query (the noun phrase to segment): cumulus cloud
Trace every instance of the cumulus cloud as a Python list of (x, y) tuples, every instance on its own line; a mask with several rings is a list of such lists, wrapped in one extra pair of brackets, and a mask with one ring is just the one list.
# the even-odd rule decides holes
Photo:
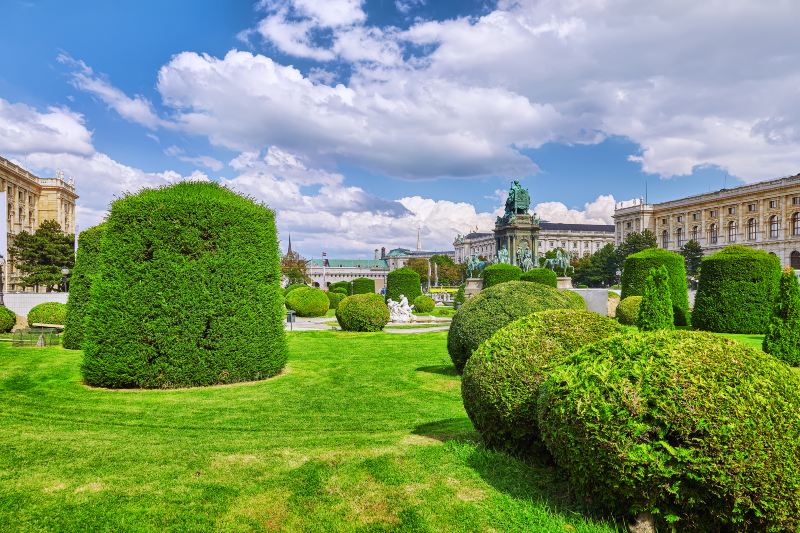
[(30, 152), (61, 153), (88, 155), (94, 152), (91, 133), (85, 126), (83, 116), (66, 108), (50, 107), (44, 112), (21, 103), (12, 103), (0, 98), (0, 153), (17, 154)]
[(200, 155), (201, 156), (193, 156), (187, 155), (185, 151), (181, 148), (173, 145), (164, 150), (165, 154), (176, 158), (181, 161), (197, 166), (201, 166), (216, 171), (220, 171), (224, 166), (222, 162), (213, 157)]
[(594, 224), (613, 224), (612, 216), (614, 211), (615, 201), (613, 195), (601, 195), (592, 201), (585, 203), (584, 210), (572, 209), (560, 202), (545, 202), (537, 204), (533, 209), (539, 216), (543, 220), (550, 222)]

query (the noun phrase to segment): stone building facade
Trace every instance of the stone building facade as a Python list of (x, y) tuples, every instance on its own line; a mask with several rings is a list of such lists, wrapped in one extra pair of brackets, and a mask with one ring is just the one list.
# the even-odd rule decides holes
[(676, 252), (688, 241), (693, 239), (699, 242), (705, 253), (711, 253), (731, 244), (741, 244), (764, 250), (778, 256), (782, 263), (800, 269), (800, 174), (793, 176), (766, 181), (655, 204), (647, 204), (639, 200), (617, 205), (614, 215), (616, 243), (620, 243), (630, 233), (648, 229), (656, 235), (658, 246)]
[[(56, 220), (66, 234), (74, 234), (76, 230), (75, 211), (77, 196), (73, 182), (65, 180), (62, 175), (52, 178), (41, 178), (0, 156), (0, 191), (6, 191), (6, 216), (9, 247), (15, 236), (24, 231), (33, 232), (46, 220)], [(19, 283), (19, 276), (11, 262), (4, 258), (5, 262), (3, 269), (3, 287), (5, 292), (24, 290)]]

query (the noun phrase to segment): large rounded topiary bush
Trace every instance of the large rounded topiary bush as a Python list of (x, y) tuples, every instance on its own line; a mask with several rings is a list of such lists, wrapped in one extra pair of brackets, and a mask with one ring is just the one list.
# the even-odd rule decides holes
[(65, 323), (67, 307), (66, 305), (58, 302), (45, 302), (35, 306), (28, 312), (27, 319), (29, 325), (38, 324), (51, 324), (62, 325)]
[(418, 273), (410, 268), (405, 267), (390, 272), (387, 276), (386, 300), (400, 301), (401, 294), (406, 297), (410, 303), (423, 293), (421, 293), (420, 277)]
[(381, 295), (372, 293), (354, 295), (346, 298), (340, 302), (336, 312), (336, 317), (341, 329), (346, 331), (369, 332), (381, 331), (390, 319), (389, 309)]
[(436, 304), (434, 300), (430, 296), (421, 295), (414, 299), (413, 304), (415, 310), (419, 312), (426, 313), (430, 312), (434, 309)]
[(522, 270), (518, 267), (513, 265), (499, 263), (487, 266), (483, 271), (483, 289), (505, 282), (519, 280), (522, 274)]
[(642, 296), (629, 296), (629, 297), (622, 299), (619, 303), (616, 309), (616, 318), (621, 324), (628, 325), (635, 325), (642, 300)]
[(375, 281), (370, 278), (361, 277), (355, 278), (352, 282), (352, 294), (366, 294), (375, 293)]
[(702, 259), (701, 273), (692, 316), (694, 327), (702, 330), (720, 332), (762, 334), (766, 332), (771, 315), (772, 305), (778, 289), (781, 271), (779, 258), (771, 254), (740, 245), (733, 245)]
[(482, 436), (487, 445), (502, 447), (517, 451), (526, 451), (538, 441), (536, 406), (539, 386), (563, 357), (590, 343), (622, 332), (623, 328), (614, 320), (589, 311), (577, 310), (547, 310), (518, 319), (495, 332), (493, 336), (481, 344), (465, 364), (462, 382), (462, 396), (465, 408), (476, 429)]
[(295, 284), (290, 284), (286, 286), (283, 290), (283, 295), (287, 295), (291, 292), (297, 289), (308, 287), (306, 284), (302, 283), (293, 283)]
[(148, 191), (116, 200), (111, 207), (100, 252), (98, 274), (93, 283), (85, 325), (83, 375), (88, 383), (101, 386), (158, 388), (218, 384), (261, 379), (278, 374), (285, 364), (287, 350), (284, 329), (279, 251), (273, 211), (213, 183), (190, 182)]
[(352, 283), (349, 281), (342, 281), (329, 284), (328, 289), (330, 291), (338, 292), (342, 292), (346, 295), (350, 295), (351, 291)]
[(676, 529), (711, 531), (720, 529), (742, 531), (796, 531), (800, 526), (800, 446), (800, 381), (790, 368), (763, 352), (707, 332), (661, 331), (643, 334), (618, 336), (589, 345), (566, 359), (539, 388), (538, 419), (542, 438), (557, 462), (569, 472), (574, 489), (607, 508), (633, 514), (651, 511), (661, 522), (678, 520)]
[(622, 299), (632, 296), (643, 296), (647, 278), (652, 268), (658, 269), (662, 265), (667, 269), (670, 292), (673, 307), (674, 321), (675, 325), (687, 325), (689, 319), (688, 290), (684, 257), (677, 253), (658, 248), (650, 248), (628, 256), (625, 260), (621, 281), (622, 285)]
[(75, 263), (70, 277), (69, 290), (66, 312), (64, 332), (61, 345), (69, 349), (80, 349), (84, 331), (84, 318), (89, 301), (92, 282), (98, 268), (98, 257), (100, 250), (100, 244), (105, 226), (101, 224), (80, 232), (78, 240), (78, 246)]
[(492, 336), (495, 331), (516, 319), (540, 311), (550, 309), (583, 309), (579, 304), (564, 292), (536, 283), (511, 281), (485, 289), (465, 302), (453, 317), (448, 335), (448, 351), (457, 371), (461, 373), (472, 352), (485, 340)]
[(17, 317), (15, 313), (9, 309), (3, 306), (0, 306), (0, 333), (7, 333), (11, 331), (16, 324)]
[(287, 294), (285, 302), (287, 309), (294, 310), (298, 317), (315, 317), (324, 316), (327, 312), (330, 305), (329, 295), (320, 289), (309, 287), (304, 287), (292, 291)]
[(555, 272), (547, 268), (535, 268), (521, 274), (519, 279), (522, 281), (534, 282), (543, 284), (552, 287), (557, 287), (557, 276)]

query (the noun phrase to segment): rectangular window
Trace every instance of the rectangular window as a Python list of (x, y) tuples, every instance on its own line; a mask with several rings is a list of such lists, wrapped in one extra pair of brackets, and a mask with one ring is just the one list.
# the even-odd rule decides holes
[(748, 212), (755, 212), (757, 208), (757, 204), (753, 203), (749, 204), (748, 205)]
[(770, 200), (769, 203), (769, 207), (772, 208), (777, 208), (777, 200)]
[(800, 205), (800, 197), (796, 197), (798, 196), (792, 198), (792, 204), (795, 205)]
[(630, 229), (632, 227), (632, 223), (631, 222), (627, 222), (626, 225), (626, 229)]
[(709, 215), (712, 218), (716, 218), (717, 216), (717, 211), (715, 210), (710, 210)]
[(683, 217), (679, 215), (677, 218), (677, 222), (679, 222), (679, 223), (683, 221)]
[(698, 219), (698, 213), (693, 213), (692, 215), (692, 219), (693, 221), (697, 221)]
[(736, 212), (736, 208), (734, 207), (729, 207), (728, 210), (728, 214), (730, 215), (734, 215)]
[(662, 224), (667, 224), (667, 220), (666, 218), (662, 218)]

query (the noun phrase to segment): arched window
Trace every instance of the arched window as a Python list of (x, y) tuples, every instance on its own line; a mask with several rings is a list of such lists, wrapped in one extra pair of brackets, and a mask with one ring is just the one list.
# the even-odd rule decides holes
[(691, 239), (697, 241), (699, 241), (699, 230), (698, 226), (693, 226), (691, 234)]
[(676, 233), (676, 243), (678, 248), (682, 247), (684, 243), (683, 240), (683, 233), (682, 228), (677, 228)]
[(756, 221), (753, 217), (747, 221), (747, 240), (752, 241), (756, 240), (756, 234), (757, 228)]
[(779, 220), (777, 215), (772, 215), (769, 219), (769, 237), (773, 239), (778, 238), (779, 230)]
[(713, 244), (717, 244), (718, 236), (718, 231), (716, 223), (712, 223), (709, 228), (709, 243), (713, 245)]
[(795, 250), (790, 255), (790, 264), (791, 268), (796, 269), (800, 269), (800, 252)]
[(666, 249), (667, 247), (668, 249), (669, 241), (669, 237), (668, 233), (665, 229), (662, 234), (662, 248)]
[(792, 228), (792, 236), (800, 236), (800, 212), (796, 212), (791, 216)]
[(727, 239), (729, 243), (737, 242), (736, 241), (737, 226), (735, 221), (731, 221), (728, 225), (728, 235)]

